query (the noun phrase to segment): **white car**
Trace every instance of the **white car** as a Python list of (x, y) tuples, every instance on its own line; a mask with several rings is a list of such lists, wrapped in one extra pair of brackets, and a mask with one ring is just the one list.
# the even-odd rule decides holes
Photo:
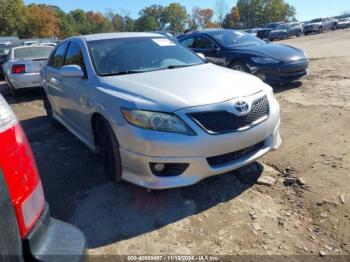
[(13, 94), (19, 89), (34, 87), (40, 87), (41, 79), (40, 72), (42, 68), (47, 62), (49, 56), (54, 48), (49, 46), (19, 46), (11, 49), (7, 59), (3, 66), (5, 79), (7, 84), (10, 88)]

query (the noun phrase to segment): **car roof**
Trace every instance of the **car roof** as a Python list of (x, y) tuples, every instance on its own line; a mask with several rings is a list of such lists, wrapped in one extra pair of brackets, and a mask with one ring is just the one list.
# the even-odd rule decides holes
[(79, 38), (83, 40), (88, 42), (91, 41), (101, 40), (108, 39), (123, 38), (142, 37), (165, 37), (162, 35), (157, 33), (141, 32), (120, 32), (116, 33), (106, 33), (96, 34), (86, 35), (74, 37), (72, 38)]

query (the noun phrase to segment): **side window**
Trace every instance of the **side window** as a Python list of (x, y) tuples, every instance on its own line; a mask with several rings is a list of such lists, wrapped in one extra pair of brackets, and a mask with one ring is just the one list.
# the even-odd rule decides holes
[(66, 55), (65, 61), (65, 65), (76, 65), (80, 66), (84, 73), (86, 74), (86, 69), (83, 57), (80, 46), (76, 43), (75, 42), (71, 42), (69, 45)]
[(201, 49), (210, 49), (213, 45), (211, 41), (207, 38), (203, 37), (196, 37), (195, 39), (194, 48)]
[(185, 39), (182, 43), (185, 47), (189, 48), (193, 48), (194, 46), (193, 47), (194, 42), (194, 38), (187, 38), (189, 39)]
[(63, 43), (58, 47), (52, 56), (51, 58), (50, 56), (49, 66), (50, 66), (57, 68), (61, 68), (59, 67), (63, 66), (65, 53), (66, 52), (67, 44), (68, 43)]

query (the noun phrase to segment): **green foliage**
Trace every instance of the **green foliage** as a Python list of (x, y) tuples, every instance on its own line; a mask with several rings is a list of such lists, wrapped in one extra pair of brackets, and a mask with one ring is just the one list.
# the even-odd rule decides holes
[[(139, 12), (139, 17), (135, 20), (128, 15), (119, 14), (110, 9), (104, 14), (92, 11), (86, 12), (80, 8), (67, 13), (60, 9), (60, 7), (41, 4), (32, 4), (25, 6), (22, 0), (0, 0), (0, 35), (17, 35), (21, 37), (34, 37), (55, 36), (61, 39), (71, 36), (114, 31), (120, 32), (139, 31), (150, 31), (167, 30), (173, 32), (182, 32), (186, 29), (195, 30), (199, 28), (208, 28), (221, 26), (225, 28), (229, 28), (254, 27), (263, 25), (270, 22), (283, 21), (289, 21), (295, 19), (295, 8), (287, 3), (283, 0), (238, 0), (236, 6), (232, 7), (231, 11), (226, 14), (228, 7), (225, 0), (216, 0), (215, 5), (215, 15), (213, 10), (209, 8), (203, 8), (194, 7), (190, 17), (188, 14), (185, 7), (178, 3), (172, 3), (167, 6), (154, 4), (144, 8)], [(216, 22), (212, 21), (214, 17), (218, 18)]]
[(163, 17), (165, 24), (167, 30), (174, 32), (183, 32), (188, 19), (188, 15), (185, 7), (177, 3), (171, 3), (169, 6), (164, 9), (164, 13)]
[(295, 8), (287, 3), (283, 0), (238, 0), (237, 4), (240, 14), (241, 21), (245, 27), (254, 27), (261, 26), (268, 23), (272, 22), (285, 21), (289, 21), (295, 19), (296, 12)]
[(22, 0), (0, 0), (0, 35), (20, 35), (23, 28), (27, 23), (28, 13), (26, 8)]

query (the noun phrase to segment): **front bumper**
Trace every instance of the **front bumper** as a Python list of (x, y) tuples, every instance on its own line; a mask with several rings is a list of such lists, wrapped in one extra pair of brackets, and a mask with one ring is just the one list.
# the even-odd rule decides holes
[[(195, 108), (186, 109), (176, 112), (182, 119), (186, 121), (197, 134), (196, 136), (186, 136), (184, 135), (144, 130), (128, 125), (114, 128), (120, 144), (120, 150), (123, 168), (122, 177), (125, 180), (143, 187), (154, 189), (163, 189), (187, 186), (194, 184), (208, 177), (225, 173), (234, 170), (250, 163), (272, 150), (278, 149), (282, 141), (279, 132), (280, 115), (278, 103), (273, 96), (269, 96), (270, 110), (270, 114), (267, 120), (247, 130), (233, 133), (218, 135), (211, 135), (207, 133), (198, 126), (185, 117), (191, 110), (210, 111), (218, 105), (201, 106), (201, 109)], [(154, 175), (150, 167), (150, 163), (182, 163), (189, 164), (188, 168), (180, 175), (169, 177), (161, 177)], [(261, 146), (252, 152), (239, 158), (217, 166), (211, 166), (207, 159), (213, 157), (231, 153), (250, 147), (261, 142)], [(232, 103), (232, 101), (227, 101), (221, 105), (223, 106), (227, 103)], [(262, 96), (261, 93), (256, 96)]]
[(292, 82), (297, 80), (307, 75), (308, 73), (308, 60), (307, 59), (295, 62), (279, 64), (280, 65), (249, 65), (249, 68), (255, 72), (251, 72), (258, 76), (263, 76), (265, 82), (271, 84), (278, 84)]
[(55, 219), (50, 216), (47, 203), (41, 217), (33, 229), (23, 241), (24, 255), (29, 261), (56, 261), (54, 262), (67, 261), (77, 262), (83, 260), (86, 253), (86, 241), (84, 236), (80, 230), (74, 226), (64, 222)]
[(40, 87), (41, 83), (41, 77), (40, 72), (36, 72), (34, 73), (14, 74), (9, 74), (8, 77), (9, 80), (14, 89), (18, 90), (19, 89), (35, 87)]

